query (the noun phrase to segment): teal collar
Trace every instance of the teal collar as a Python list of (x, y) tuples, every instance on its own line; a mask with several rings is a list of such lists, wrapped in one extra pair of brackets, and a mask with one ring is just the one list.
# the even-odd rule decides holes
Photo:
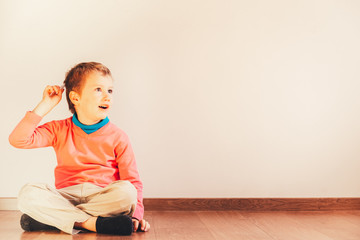
[(85, 133), (89, 134), (94, 132), (98, 130), (102, 127), (104, 126), (109, 122), (109, 118), (107, 116), (106, 118), (102, 120), (98, 123), (91, 125), (87, 125), (83, 124), (78, 120), (77, 115), (75, 112), (72, 118), (73, 123), (77, 126), (81, 128)]

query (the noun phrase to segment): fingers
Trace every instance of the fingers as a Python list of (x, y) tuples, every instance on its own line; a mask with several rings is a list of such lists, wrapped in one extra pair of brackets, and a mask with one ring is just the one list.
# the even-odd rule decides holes
[(62, 94), (64, 90), (63, 86), (59, 87), (61, 86), (56, 85), (50, 86), (50, 85), (45, 88), (46, 95), (50, 96), (51, 97), (55, 95), (60, 95)]
[(138, 224), (137, 230), (134, 229), (134, 231), (141, 231), (145, 232), (149, 230), (150, 229), (150, 225), (147, 221), (143, 219), (144, 220), (139, 221)]
[(139, 225), (139, 221), (136, 219), (131, 220), (133, 221), (134, 232), (136, 232), (138, 229)]
[(143, 220), (142, 219), (141, 230), (145, 232), (150, 230), (150, 225), (147, 221)]
[(53, 86), (53, 91), (54, 89), (53, 94), (54, 95), (58, 95), (62, 93), (62, 91), (60, 87), (61, 86), (55, 85), (57, 86)]
[(139, 221), (137, 219), (133, 219), (134, 232), (138, 231), (142, 231), (145, 232), (150, 230), (150, 224), (145, 220), (144, 219)]

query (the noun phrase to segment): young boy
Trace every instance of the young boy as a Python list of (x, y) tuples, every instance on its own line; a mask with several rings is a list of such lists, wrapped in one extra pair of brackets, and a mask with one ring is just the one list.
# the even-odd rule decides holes
[(33, 111), (27, 113), (9, 136), (9, 143), (18, 148), (35, 148), (52, 146), (56, 152), (57, 164), (55, 171), (55, 189), (45, 184), (27, 184), (21, 190), (18, 197), (18, 207), (24, 213), (21, 219), (21, 226), (26, 231), (58, 229), (70, 234), (76, 233), (83, 229), (106, 234), (129, 235), (137, 230), (146, 231), (150, 230), (150, 224), (143, 219), (144, 210), (142, 195), (142, 183), (139, 176), (133, 152), (128, 138), (125, 133), (110, 122), (107, 116), (112, 104), (113, 82), (110, 70), (100, 63), (90, 62), (78, 64), (67, 73), (64, 83), (66, 90), (66, 96), (70, 111), (75, 115), (63, 120), (49, 122), (37, 127), (43, 117), (53, 109), (62, 99), (63, 89), (58, 86), (47, 86), (43, 93), (43, 98)]

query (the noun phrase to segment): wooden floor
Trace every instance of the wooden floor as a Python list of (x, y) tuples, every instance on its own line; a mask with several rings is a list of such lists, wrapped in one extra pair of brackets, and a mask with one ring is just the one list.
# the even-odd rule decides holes
[(21, 213), (17, 211), (0, 211), (0, 239), (9, 240), (15, 239), (28, 240), (32, 239), (41, 240), (70, 240), (74, 239), (97, 240), (130, 239), (140, 240), (145, 239), (158, 240), (162, 239), (167, 240), (176, 239), (209, 240), (214, 239), (239, 240), (243, 239), (270, 240), (276, 239), (293, 240), (360, 240), (360, 211), (340, 211), (326, 212), (322, 211), (294, 212), (248, 212), (226, 211), (149, 211), (145, 213), (145, 217), (150, 223), (152, 227), (150, 231), (145, 233), (136, 233), (128, 237), (102, 235), (94, 233), (81, 233), (73, 236), (59, 232), (23, 232), (19, 225), (19, 220)]

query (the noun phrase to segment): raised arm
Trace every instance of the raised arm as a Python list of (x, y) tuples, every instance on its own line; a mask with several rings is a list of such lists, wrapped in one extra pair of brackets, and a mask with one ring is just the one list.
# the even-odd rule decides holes
[(62, 95), (63, 90), (58, 86), (47, 86), (43, 93), (43, 97), (39, 104), (35, 108), (32, 112), (27, 112), (25, 116), (19, 123), (12, 132), (9, 137), (9, 141), (12, 146), (19, 148), (29, 148), (46, 147), (51, 145), (54, 138), (53, 129), (51, 124), (45, 124), (41, 126), (37, 127), (43, 117), (49, 112), (60, 102)]

